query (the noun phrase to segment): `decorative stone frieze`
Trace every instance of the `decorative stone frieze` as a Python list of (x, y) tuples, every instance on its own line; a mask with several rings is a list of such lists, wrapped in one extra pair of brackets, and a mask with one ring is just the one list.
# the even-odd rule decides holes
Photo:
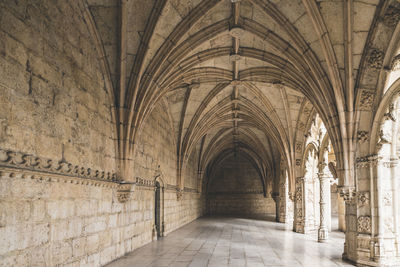
[(154, 187), (155, 185), (155, 181), (153, 180), (149, 180), (138, 177), (136, 177), (135, 182), (136, 185), (142, 187)]
[(117, 176), (115, 173), (107, 172), (99, 170), (91, 170), (93, 169), (71, 164), (64, 161), (60, 161), (44, 158), (39, 157), (29, 154), (2, 149), (0, 147), (0, 166), (6, 167), (10, 167), (32, 171), (39, 172), (44, 172), (50, 175), (52, 174), (83, 178), (87, 179), (118, 182)]
[(359, 216), (357, 220), (357, 231), (360, 233), (370, 233), (371, 231), (371, 220), (370, 216)]
[(376, 165), (379, 159), (381, 159), (382, 158), (374, 154), (373, 155), (363, 156), (365, 157), (360, 157), (356, 159), (356, 167), (359, 168), (366, 168), (370, 166), (371, 164)]

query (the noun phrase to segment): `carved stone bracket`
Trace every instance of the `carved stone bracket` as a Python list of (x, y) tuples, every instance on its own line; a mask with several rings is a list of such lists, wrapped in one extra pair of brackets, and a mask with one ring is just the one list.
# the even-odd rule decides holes
[(123, 182), (119, 184), (117, 190), (117, 197), (119, 202), (124, 203), (128, 201), (131, 197), (131, 196), (134, 191), (134, 184), (132, 183), (127, 183)]

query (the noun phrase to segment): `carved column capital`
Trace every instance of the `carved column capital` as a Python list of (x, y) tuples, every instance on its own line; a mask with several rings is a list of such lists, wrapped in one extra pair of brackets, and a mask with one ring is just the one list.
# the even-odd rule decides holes
[(356, 192), (355, 187), (345, 186), (343, 186), (338, 188), (339, 190), (340, 196), (343, 197), (343, 198), (346, 203), (346, 204), (350, 204), (352, 201), (356, 196)]

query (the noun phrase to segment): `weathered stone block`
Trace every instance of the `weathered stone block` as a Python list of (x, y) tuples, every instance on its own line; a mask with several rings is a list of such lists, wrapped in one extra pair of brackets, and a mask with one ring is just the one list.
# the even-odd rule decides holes
[(75, 205), (74, 205), (73, 201), (67, 200), (60, 200), (58, 201), (51, 201), (47, 202), (47, 212), (51, 219), (61, 219), (71, 217), (74, 215), (74, 209)]
[(63, 241), (59, 242), (55, 242), (51, 247), (52, 263), (55, 265), (61, 264), (65, 264), (66, 262), (72, 258), (72, 246), (71, 242), (66, 242)]

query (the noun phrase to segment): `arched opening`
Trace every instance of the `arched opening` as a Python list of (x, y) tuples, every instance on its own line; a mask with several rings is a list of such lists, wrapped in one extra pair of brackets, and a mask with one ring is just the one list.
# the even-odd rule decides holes
[[(207, 204), (207, 214), (213, 215), (236, 216), (258, 218), (273, 217), (275, 214), (275, 205), (271, 195), (264, 195), (263, 184), (263, 180), (260, 172), (250, 156), (246, 153), (242, 151), (231, 152), (217, 163), (213, 165), (209, 171), (206, 188)], [(272, 181), (268, 181), (267, 188), (271, 189), (272, 185)]]

